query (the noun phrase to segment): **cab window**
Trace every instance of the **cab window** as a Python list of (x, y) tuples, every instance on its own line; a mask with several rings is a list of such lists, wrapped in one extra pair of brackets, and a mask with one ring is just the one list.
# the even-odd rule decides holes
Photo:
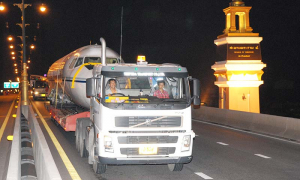
[(101, 63), (101, 58), (99, 57), (85, 57), (84, 63)]
[(72, 69), (73, 68), (75, 63), (77, 60), (77, 58), (74, 58), (70, 64), (69, 69)]
[(82, 65), (83, 61), (83, 58), (78, 58), (77, 63), (76, 61), (75, 67), (77, 67), (81, 65)]

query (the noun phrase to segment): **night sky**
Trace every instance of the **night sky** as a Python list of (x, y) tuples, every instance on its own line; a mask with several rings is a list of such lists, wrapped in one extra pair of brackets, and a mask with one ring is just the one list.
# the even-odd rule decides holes
[[(122, 56), (125, 61), (131, 63), (136, 62), (136, 56), (142, 54), (146, 56), (146, 60), (150, 63), (177, 63), (188, 68), (191, 76), (201, 79), (202, 100), (211, 106), (218, 106), (218, 87), (214, 85), (215, 78), (211, 66), (216, 62), (216, 46), (213, 41), (222, 33), (225, 26), (225, 16), (222, 9), (229, 7), (230, 0), (184, 0), (180, 1), (164, 0), (126, 0), (120, 1), (80, 0), (43, 1), (47, 5), (49, 10), (46, 14), (40, 15), (37, 10), (37, 6), (41, 1), (24, 1), (28, 3), (33, 3), (33, 6), (26, 9), (26, 23), (32, 24), (26, 28), (27, 44), (35, 43), (37, 47), (31, 54), (30, 74), (45, 74), (51, 64), (63, 56), (80, 47), (90, 44), (100, 44), (99, 38), (104, 37), (108, 46), (119, 53), (120, 45), (120, 19), (122, 5), (124, 9), (123, 24), (123, 47)], [(300, 2), (296, 0), (289, 1), (277, 0), (272, 1), (252, 0), (244, 0), (246, 6), (252, 6), (250, 13), (250, 25), (255, 33), (259, 33), (263, 39), (261, 43), (262, 55), (262, 60), (268, 67), (262, 70), (266, 73), (262, 76), (265, 85), (260, 86), (261, 112), (273, 114), (300, 117), (299, 73), (300, 31), (300, 15), (299, 10)], [(20, 10), (12, 5), (12, 0), (2, 1), (10, 6), (7, 12), (0, 15), (0, 45), (1, 85), (10, 78), (15, 80), (13, 62), (10, 58), (6, 36), (10, 34), (17, 36), (21, 36), (21, 29), (14, 23), (21, 23), (20, 18), (21, 14)], [(8, 21), (9, 28), (5, 28)], [(39, 29), (36, 28), (39, 22)]]

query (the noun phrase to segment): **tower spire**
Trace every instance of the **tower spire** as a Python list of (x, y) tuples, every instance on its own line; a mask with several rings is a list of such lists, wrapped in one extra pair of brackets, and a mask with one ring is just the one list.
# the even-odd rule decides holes
[(232, 0), (231, 4), (230, 2), (229, 5), (230, 6), (245, 6), (245, 3), (241, 0)]

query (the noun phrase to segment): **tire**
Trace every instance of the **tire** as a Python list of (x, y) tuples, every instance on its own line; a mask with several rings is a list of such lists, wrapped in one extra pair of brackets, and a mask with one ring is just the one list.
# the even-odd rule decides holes
[[(77, 139), (78, 145), (78, 150), (80, 154), (81, 157), (87, 157), (88, 152), (87, 151), (85, 144), (86, 127), (89, 126), (90, 122), (89, 118), (78, 118), (77, 120), (76, 127), (78, 127), (77, 136), (78, 134), (78, 141)], [(77, 125), (78, 123), (78, 126)]]
[(168, 166), (169, 170), (174, 172), (175, 171), (181, 171), (183, 168), (183, 164), (179, 163), (174, 163), (176, 164), (168, 164)]
[(107, 166), (106, 164), (102, 164), (99, 162), (97, 162), (96, 159), (93, 163), (93, 169), (96, 174), (104, 174), (106, 172)]
[(76, 122), (76, 132), (75, 130), (76, 141), (75, 139), (76, 147), (76, 148), (79, 153), (79, 146), (80, 132), (79, 134), (80, 130), (79, 126), (80, 127), (79, 125), (81, 121), (81, 119), (77, 119)]
[(80, 145), (80, 152), (79, 150), (80, 155), (82, 158), (86, 158), (88, 154), (88, 152), (85, 145), (85, 139), (81, 141), (82, 143)]

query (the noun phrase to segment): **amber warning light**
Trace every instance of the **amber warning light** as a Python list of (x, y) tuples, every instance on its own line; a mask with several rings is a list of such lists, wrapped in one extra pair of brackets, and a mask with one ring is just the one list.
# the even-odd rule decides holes
[(140, 54), (137, 58), (137, 64), (140, 65), (146, 65), (147, 64), (146, 57), (141, 55)]

